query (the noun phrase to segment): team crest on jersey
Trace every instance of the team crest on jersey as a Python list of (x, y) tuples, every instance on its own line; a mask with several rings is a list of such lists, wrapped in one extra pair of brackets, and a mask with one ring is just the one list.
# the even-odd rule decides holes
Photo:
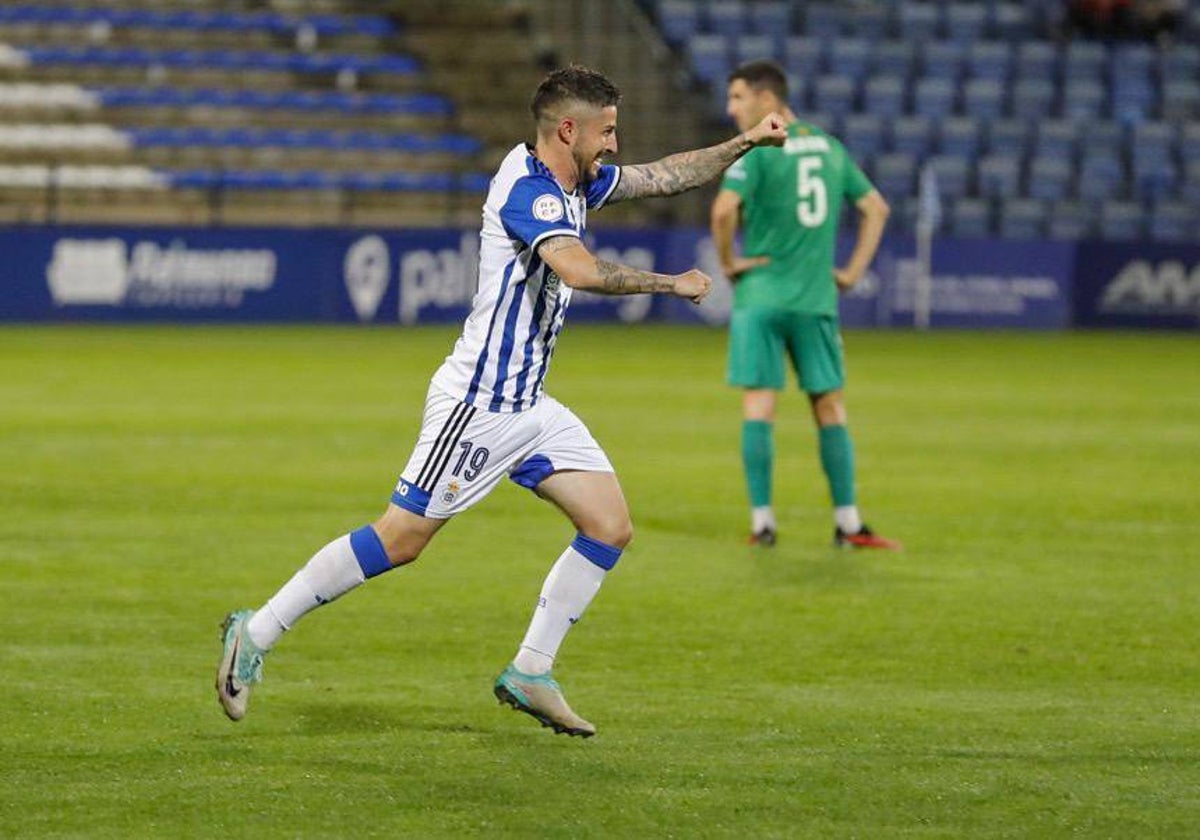
[(546, 222), (556, 222), (564, 217), (564, 209), (562, 201), (557, 197), (551, 194), (542, 194), (533, 201), (532, 212), (536, 219)]
[(448, 485), (446, 491), (442, 497), (442, 501), (447, 504), (452, 503), (456, 498), (461, 488), (461, 487), (457, 480), (451, 480)]

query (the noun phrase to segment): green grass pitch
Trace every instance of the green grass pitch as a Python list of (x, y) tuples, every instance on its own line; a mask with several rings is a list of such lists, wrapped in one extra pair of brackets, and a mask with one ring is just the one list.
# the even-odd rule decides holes
[(1196, 837), (1200, 829), (1200, 348), (1194, 335), (848, 333), (848, 403), (858, 454), (860, 499), (869, 523), (906, 543), (904, 553), (836, 553), (808, 407), (794, 391), (783, 398), (776, 439), (780, 544), (774, 551), (750, 550), (739, 458), (739, 397), (723, 383), (724, 334), (700, 328), (574, 326), (565, 330), (548, 386), (587, 421), (614, 461), (634, 513), (636, 540), (564, 647), (556, 671), (573, 706), (600, 727), (590, 742), (557, 737), (493, 701), (490, 684), (521, 638), (543, 576), (572, 533), (551, 507), (511, 484), (445, 529), (418, 564), (380, 578), (301, 622), (270, 657), (246, 721), (223, 718), (212, 689), (220, 619), (229, 608), (260, 605), (317, 547), (379, 514), (413, 443), (428, 378), (454, 339), (454, 329), (10, 327), (0, 331), (0, 640), (4, 683), (0, 722), (0, 835), (16, 837), (1110, 837)]

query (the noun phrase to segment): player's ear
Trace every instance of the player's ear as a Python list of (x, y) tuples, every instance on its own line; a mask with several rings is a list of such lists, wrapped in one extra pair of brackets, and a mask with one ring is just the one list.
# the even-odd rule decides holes
[(574, 118), (568, 116), (561, 119), (558, 124), (557, 133), (560, 140), (567, 145), (571, 145), (578, 133), (578, 125)]

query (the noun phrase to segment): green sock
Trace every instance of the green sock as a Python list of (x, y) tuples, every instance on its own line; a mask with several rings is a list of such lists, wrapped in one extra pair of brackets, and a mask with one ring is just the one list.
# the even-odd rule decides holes
[(819, 427), (819, 438), (820, 460), (828, 481), (833, 502), (835, 507), (855, 505), (855, 470), (853, 445), (845, 424)]
[(771, 505), (771, 494), (773, 455), (773, 426), (770, 422), (745, 420), (742, 427), (742, 454), (744, 469), (752, 507), (762, 507)]

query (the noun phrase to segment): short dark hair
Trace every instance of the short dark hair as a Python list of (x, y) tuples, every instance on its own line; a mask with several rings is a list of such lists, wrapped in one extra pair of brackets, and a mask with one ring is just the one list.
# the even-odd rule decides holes
[(769, 60), (754, 60), (738, 66), (730, 75), (727, 81), (731, 83), (736, 80), (741, 79), (756, 91), (768, 90), (777, 96), (782, 102), (786, 102), (788, 98), (788, 85), (786, 73), (777, 62)]
[(551, 72), (539, 85), (531, 103), (531, 111), (535, 119), (539, 121), (548, 116), (550, 111), (565, 102), (573, 100), (583, 102), (599, 108), (618, 105), (622, 93), (611, 81), (602, 74), (580, 65), (573, 64)]

